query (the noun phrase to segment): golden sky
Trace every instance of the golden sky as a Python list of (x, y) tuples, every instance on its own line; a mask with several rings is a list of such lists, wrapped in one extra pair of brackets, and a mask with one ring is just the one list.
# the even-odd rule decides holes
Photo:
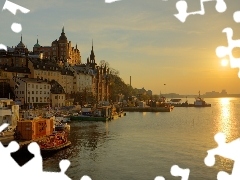
[[(240, 39), (240, 24), (235, 23), (233, 19), (233, 13), (240, 10), (240, 0), (225, 0), (228, 9), (222, 13), (217, 12), (215, 8), (216, 1), (208, 2), (204, 3), (205, 11), (205, 15), (194, 15), (187, 18), (185, 23), (180, 22), (173, 14), (177, 14), (176, 1), (172, 0), (165, 1), (159, 0), (124, 0), (109, 4), (104, 3), (104, 0), (68, 0), (70, 1), (58, 0), (41, 1), (33, 0), (29, 1), (25, 0), (11, 1), (31, 10), (29, 14), (21, 14), (19, 11), (16, 16), (7, 11), (0, 12), (0, 43), (10, 46), (15, 46), (19, 43), (21, 34), (17, 34), (11, 31), (10, 27), (13, 22), (21, 23), (23, 27), (23, 42), (31, 51), (38, 38), (41, 46), (50, 46), (52, 41), (59, 38), (63, 24), (67, 38), (75, 46), (77, 42), (82, 58), (82, 62), (86, 64), (86, 60), (90, 53), (92, 40), (93, 39), (97, 64), (102, 60), (107, 61), (112, 67), (120, 72), (120, 75), (126, 83), (130, 83), (130, 75), (132, 78), (132, 86), (138, 88), (144, 87), (147, 90), (152, 90), (154, 94), (159, 94), (160, 91), (169, 93), (173, 92), (181, 94), (197, 94), (200, 89), (202, 94), (208, 91), (220, 91), (225, 88), (228, 93), (240, 93), (240, 80), (238, 77), (238, 68), (232, 68), (228, 65), (225, 67), (221, 66), (221, 60), (216, 56), (215, 51), (218, 46), (228, 46), (227, 41), (226, 34), (221, 32), (225, 28), (230, 26), (233, 30), (233, 39)], [(200, 0), (188, 0), (188, 12), (191, 12), (200, 10)], [(235, 57), (239, 57), (240, 51), (236, 49)], [(5, 2), (1, 2), (0, 4), (1, 8)], [(163, 84), (167, 84), (164, 88)]]

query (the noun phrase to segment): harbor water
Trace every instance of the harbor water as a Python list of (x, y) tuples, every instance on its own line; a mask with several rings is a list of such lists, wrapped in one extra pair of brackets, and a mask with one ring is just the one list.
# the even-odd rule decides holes
[[(217, 173), (222, 170), (231, 173), (233, 165), (233, 160), (227, 159), (216, 155), (216, 162), (214, 166), (209, 167), (204, 164), (204, 159), (207, 155), (207, 151), (218, 146), (214, 139), (214, 135), (219, 132), (225, 133), (228, 142), (240, 137), (240, 98), (208, 98), (206, 103), (211, 103), (212, 107), (199, 108), (189, 107), (175, 107), (172, 112), (127, 112), (127, 115), (121, 118), (107, 122), (71, 122), (71, 128), (70, 139), (72, 143), (71, 147), (60, 151), (44, 160), (43, 163), (45, 171), (59, 171), (59, 163), (61, 159), (70, 159), (71, 165), (66, 173), (69, 177), (75, 180), (79, 180), (84, 175), (88, 175), (94, 180), (125, 180), (129, 179), (136, 180), (153, 180), (157, 176), (163, 176), (166, 180), (175, 179), (181, 179), (181, 177), (173, 177), (170, 172), (171, 167), (175, 164), (182, 168), (190, 168), (190, 173), (189, 180), (208, 180), (217, 179)], [(195, 99), (189, 99), (192, 103)]]

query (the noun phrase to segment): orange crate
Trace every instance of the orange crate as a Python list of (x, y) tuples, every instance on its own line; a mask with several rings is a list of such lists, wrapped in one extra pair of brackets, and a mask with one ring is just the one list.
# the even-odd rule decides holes
[(46, 130), (46, 135), (48, 135), (52, 134), (53, 130), (53, 119), (47, 119), (46, 122), (47, 125)]
[(36, 120), (35, 123), (35, 128), (36, 134), (38, 137), (42, 137), (42, 136), (46, 135), (46, 123), (45, 125), (46, 121), (45, 119), (38, 119), (40, 120)]

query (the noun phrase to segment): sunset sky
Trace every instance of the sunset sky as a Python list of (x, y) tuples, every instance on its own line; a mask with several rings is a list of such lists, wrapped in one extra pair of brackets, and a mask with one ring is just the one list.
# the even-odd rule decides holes
[[(227, 46), (227, 41), (226, 34), (221, 31), (227, 27), (231, 27), (234, 33), (232, 38), (240, 40), (240, 24), (235, 23), (233, 19), (233, 12), (240, 10), (240, 0), (225, 0), (228, 9), (223, 13), (218, 13), (215, 8), (216, 1), (209, 2), (205, 2), (205, 15), (199, 15), (189, 16), (184, 23), (180, 22), (173, 14), (177, 14), (176, 4), (177, 0), (124, 0), (108, 4), (101, 0), (50, 0), (46, 1), (34, 0), (14, 0), (10, 1), (29, 9), (31, 13), (25, 14), (18, 12), (16, 16), (5, 10), (0, 12), (0, 44), (4, 44), (8, 46), (15, 46), (20, 42), (20, 38), (22, 32), (23, 37), (23, 42), (31, 52), (33, 46), (37, 40), (37, 34), (40, 46), (50, 46), (52, 42), (60, 36), (63, 25), (64, 25), (67, 38), (74, 46), (77, 44), (82, 56), (82, 63), (86, 63), (86, 60), (90, 53), (92, 40), (93, 39), (97, 64), (102, 60), (107, 61), (111, 67), (119, 71), (122, 78), (128, 85), (132, 76), (132, 86), (138, 88), (144, 87), (147, 90), (152, 90), (154, 94), (175, 92), (181, 94), (198, 94), (199, 89), (202, 94), (208, 91), (220, 91), (225, 88), (228, 93), (240, 93), (240, 80), (238, 77), (238, 68), (232, 68), (228, 65), (225, 67), (221, 66), (221, 60), (215, 55), (215, 49), (219, 46)], [(188, 0), (188, 12), (196, 11), (200, 10), (200, 0)], [(11, 31), (11, 24), (14, 22), (21, 23), (23, 27), (23, 31), (18, 34)], [(239, 48), (235, 52), (235, 57), (240, 57)], [(0, 7), (3, 7), (5, 0), (0, 1)]]

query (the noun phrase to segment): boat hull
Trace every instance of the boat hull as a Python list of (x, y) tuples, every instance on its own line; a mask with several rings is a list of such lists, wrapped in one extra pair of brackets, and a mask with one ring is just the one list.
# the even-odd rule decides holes
[(44, 153), (46, 153), (55, 152), (70, 146), (71, 144), (71, 142), (69, 141), (63, 144), (58, 145), (58, 146), (46, 148), (41, 148), (41, 152)]

